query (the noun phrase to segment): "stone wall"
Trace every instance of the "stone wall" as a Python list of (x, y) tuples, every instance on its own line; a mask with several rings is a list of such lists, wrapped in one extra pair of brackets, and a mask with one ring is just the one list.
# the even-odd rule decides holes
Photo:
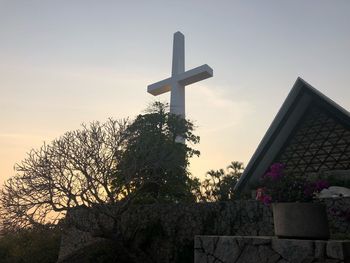
[[(150, 257), (153, 262), (187, 262), (188, 257), (193, 259), (193, 246), (194, 236), (202, 234), (211, 235), (273, 235), (273, 226), (271, 210), (267, 207), (255, 201), (246, 201), (244, 202), (206, 203), (188, 204), (160, 204), (136, 206), (123, 213), (118, 223), (124, 242), (140, 248)], [(99, 208), (91, 209), (78, 208), (71, 211), (67, 216), (67, 224), (62, 239), (59, 258), (60, 262), (80, 249), (97, 241), (101, 241), (101, 238), (95, 238), (105, 231), (113, 231), (113, 220), (103, 215), (104, 211), (100, 213)], [(96, 212), (102, 216), (96, 218)], [(106, 228), (100, 232), (100, 226)], [(88, 234), (85, 229), (90, 229)], [(110, 210), (115, 209), (110, 206)]]
[(320, 201), (326, 205), (328, 219), (330, 230), (331, 238), (339, 239), (343, 239), (345, 238), (350, 239), (350, 198), (348, 197), (346, 198), (334, 198), (324, 199)]
[(258, 262), (263, 263), (295, 263), (312, 262), (345, 263), (350, 262), (350, 240), (345, 241), (335, 240), (326, 241), (322, 240), (309, 240), (281, 239), (273, 237), (255, 237), (233, 236), (196, 236), (194, 248), (195, 250), (195, 263), (229, 263), (233, 262), (238, 263), (254, 263)]
[[(62, 239), (59, 260), (62, 262), (81, 249), (101, 240), (104, 233), (116, 233), (132, 251), (140, 250), (152, 262), (193, 262), (193, 251), (194, 237), (198, 235), (241, 236), (274, 236), (272, 213), (271, 209), (254, 200), (214, 203), (178, 204), (159, 204), (135, 206), (118, 216), (118, 221), (111, 218), (117, 215), (118, 208), (111, 206), (102, 206), (91, 209), (77, 208), (71, 211), (67, 216), (67, 224)], [(350, 230), (349, 221), (337, 215), (337, 211), (344, 210), (350, 207), (350, 199), (342, 199), (340, 200), (325, 200), (329, 213), (330, 231), (332, 236), (350, 236)], [(337, 210), (330, 210), (335, 206)]]

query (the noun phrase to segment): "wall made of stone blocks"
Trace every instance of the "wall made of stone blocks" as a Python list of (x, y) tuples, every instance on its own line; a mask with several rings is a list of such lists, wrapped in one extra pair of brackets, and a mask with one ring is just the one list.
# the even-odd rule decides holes
[(211, 263), (228, 263), (232, 262), (239, 263), (254, 263), (258, 262), (275, 263), (293, 263), (314, 262), (343, 263), (350, 262), (350, 240), (332, 240), (328, 241), (320, 240), (307, 240), (285, 239), (280, 239), (273, 237), (255, 237), (233, 236), (196, 236), (194, 248), (195, 250), (195, 263), (200, 263), (204, 262)]
[[(158, 204), (134, 206), (120, 215), (118, 215), (119, 208), (111, 206), (100, 206), (92, 209), (80, 208), (74, 209), (68, 213), (66, 227), (62, 238), (59, 261), (68, 258), (78, 250), (101, 240), (104, 233), (118, 230), (118, 234), (128, 246), (140, 249), (149, 256), (151, 262), (191, 262), (193, 258), (193, 252), (194, 236), (199, 235), (232, 236), (236, 235), (243, 236), (274, 236), (272, 213), (271, 208), (253, 200), (215, 203), (175, 204)], [(331, 235), (350, 236), (349, 222), (344, 218), (337, 216), (336, 212), (328, 213)], [(324, 200), (329, 212), (332, 207), (343, 210), (350, 206), (350, 198), (338, 200)]]

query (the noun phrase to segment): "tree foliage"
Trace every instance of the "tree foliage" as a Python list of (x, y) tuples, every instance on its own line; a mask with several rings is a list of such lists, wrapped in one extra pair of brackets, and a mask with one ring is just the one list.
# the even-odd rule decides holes
[(212, 170), (208, 171), (206, 175), (206, 179), (202, 182), (201, 187), (201, 196), (200, 200), (205, 201), (227, 201), (233, 199), (234, 192), (234, 188), (239, 179), (243, 172), (244, 166), (242, 162), (234, 161), (227, 167), (228, 174), (222, 169), (216, 170)]
[[(168, 105), (157, 102), (147, 109), (145, 114), (139, 115), (127, 128), (125, 132), (125, 137), (127, 144), (125, 149), (117, 166), (117, 172), (114, 181), (114, 185), (125, 185), (125, 189), (129, 195), (131, 192), (141, 193), (142, 201), (164, 201), (169, 202), (194, 201), (195, 197), (192, 192), (193, 189), (199, 186), (198, 180), (191, 178), (188, 170), (189, 158), (200, 155), (199, 151), (189, 147), (199, 142), (199, 137), (193, 134), (194, 126), (191, 122), (176, 115), (169, 113)], [(177, 142), (181, 137), (186, 143)]]
[(8, 233), (0, 239), (0, 262), (5, 263), (52, 263), (57, 262), (61, 237), (61, 233), (59, 229), (53, 228), (40, 228), (38, 229), (23, 229), (15, 233)]

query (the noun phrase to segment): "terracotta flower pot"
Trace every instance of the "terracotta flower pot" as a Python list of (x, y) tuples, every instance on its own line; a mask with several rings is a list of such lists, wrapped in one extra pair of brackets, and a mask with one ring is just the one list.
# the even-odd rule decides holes
[(273, 209), (273, 213), (275, 234), (278, 237), (289, 238), (312, 239), (329, 239), (329, 230), (327, 216), (325, 206), (321, 204), (313, 203), (298, 203), (276, 203), (272, 204)]

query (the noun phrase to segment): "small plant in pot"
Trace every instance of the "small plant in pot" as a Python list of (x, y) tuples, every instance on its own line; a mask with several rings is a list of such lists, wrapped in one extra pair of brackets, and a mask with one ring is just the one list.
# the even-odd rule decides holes
[(274, 163), (264, 175), (261, 179), (261, 187), (257, 189), (257, 194), (256, 199), (262, 202), (266, 205), (272, 204), (275, 232), (275, 236), (286, 238), (315, 239), (329, 239), (329, 229), (325, 205), (318, 203), (314, 203), (315, 196), (322, 190), (329, 187), (328, 183), (324, 180), (320, 180), (310, 181), (304, 176), (291, 172), (287, 172), (285, 165), (280, 163)]

